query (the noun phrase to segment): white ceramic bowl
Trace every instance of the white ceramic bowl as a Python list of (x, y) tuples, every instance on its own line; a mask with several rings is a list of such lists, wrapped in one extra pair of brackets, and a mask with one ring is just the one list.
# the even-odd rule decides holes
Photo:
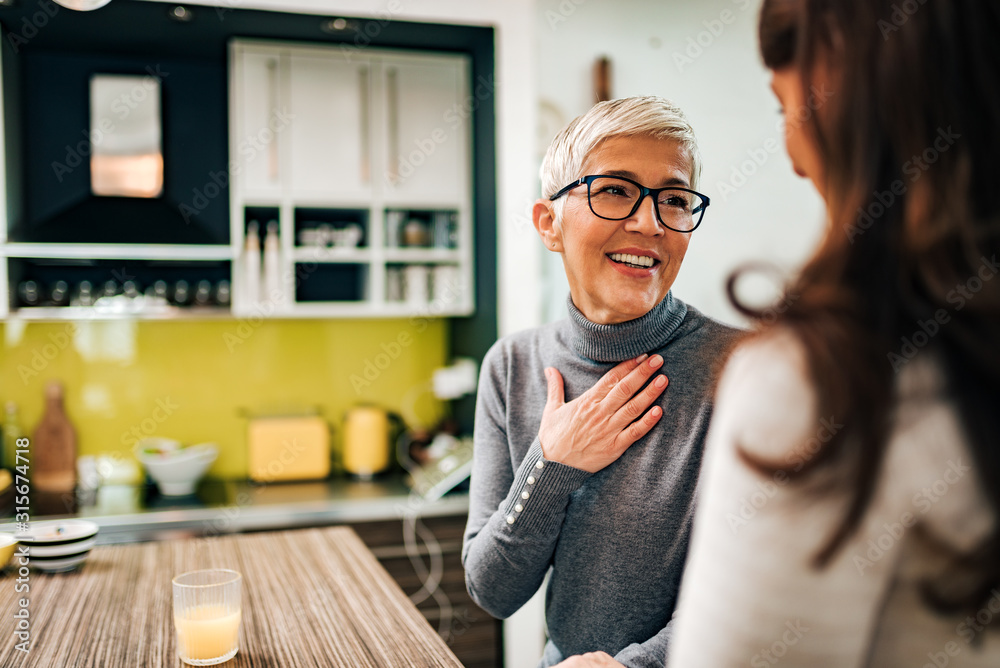
[[(183, 447), (180, 441), (173, 439), (161, 437), (149, 437), (141, 439), (134, 447), (137, 457), (140, 453), (152, 456), (159, 454), (169, 454), (181, 449)], [(146, 452), (148, 451), (157, 451), (155, 452)]]
[(32, 523), (27, 534), (19, 534), (17, 538), (20, 544), (27, 548), (30, 565), (39, 570), (49, 572), (61, 572), (71, 570), (82, 564), (96, 543), (96, 538), (99, 528), (97, 524), (86, 520), (60, 520)]
[(218, 456), (218, 447), (210, 442), (151, 455), (143, 450), (145, 441), (140, 441), (136, 446), (136, 456), (146, 469), (150, 476), (157, 484), (162, 494), (166, 496), (176, 496), (193, 494), (197, 483)]

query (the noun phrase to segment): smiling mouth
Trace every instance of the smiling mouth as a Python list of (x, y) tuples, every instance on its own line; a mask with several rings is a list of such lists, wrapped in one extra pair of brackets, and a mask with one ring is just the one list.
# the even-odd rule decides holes
[(614, 262), (630, 267), (644, 269), (650, 268), (659, 264), (661, 262), (651, 257), (618, 253), (614, 253), (605, 255)]

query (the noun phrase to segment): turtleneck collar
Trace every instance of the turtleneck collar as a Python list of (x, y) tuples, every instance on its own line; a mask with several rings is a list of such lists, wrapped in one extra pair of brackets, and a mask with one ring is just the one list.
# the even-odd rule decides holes
[(616, 324), (598, 324), (591, 321), (573, 304), (572, 298), (568, 297), (570, 343), (575, 352), (582, 356), (598, 362), (620, 362), (664, 347), (673, 337), (687, 313), (687, 306), (682, 300), (673, 298), (672, 293), (668, 292), (665, 298), (644, 315), (636, 319)]

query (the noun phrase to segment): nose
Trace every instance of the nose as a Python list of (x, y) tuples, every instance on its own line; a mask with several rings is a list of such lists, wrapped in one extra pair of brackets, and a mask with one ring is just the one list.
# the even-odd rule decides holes
[(656, 202), (651, 194), (644, 197), (635, 213), (625, 221), (625, 227), (626, 231), (637, 232), (649, 236), (663, 236), (665, 233), (665, 229), (659, 222), (655, 208)]

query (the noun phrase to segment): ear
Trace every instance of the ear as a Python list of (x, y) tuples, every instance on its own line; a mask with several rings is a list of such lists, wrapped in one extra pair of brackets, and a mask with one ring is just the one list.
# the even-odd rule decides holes
[(546, 248), (554, 252), (559, 252), (563, 250), (560, 226), (556, 225), (553, 201), (545, 199), (539, 199), (534, 204), (532, 210), (533, 223)]

